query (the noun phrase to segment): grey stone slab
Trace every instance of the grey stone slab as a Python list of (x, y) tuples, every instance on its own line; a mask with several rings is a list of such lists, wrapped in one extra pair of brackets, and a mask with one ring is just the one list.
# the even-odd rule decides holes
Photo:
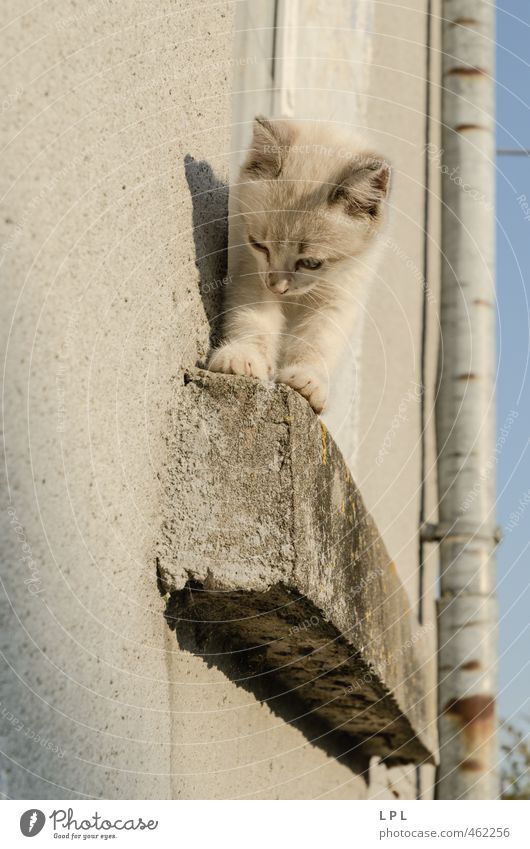
[(195, 370), (184, 373), (186, 409), (176, 411), (169, 431), (163, 531), (157, 555), (161, 589), (169, 594), (167, 616), (177, 633), (191, 631), (205, 659), (211, 663), (228, 653), (238, 653), (247, 687), (256, 679), (267, 679), (272, 698), (293, 698), (330, 731), (345, 734), (365, 753), (384, 757), (390, 763), (433, 762), (435, 717), (429, 715), (419, 626), (415, 627), (407, 597), (394, 566), (339, 451), (325, 427), (298, 394), (283, 386)]

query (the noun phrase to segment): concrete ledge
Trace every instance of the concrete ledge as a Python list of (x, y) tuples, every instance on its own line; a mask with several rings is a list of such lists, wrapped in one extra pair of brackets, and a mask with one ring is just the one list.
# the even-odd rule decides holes
[(189, 402), (172, 420), (168, 438), (168, 469), (164, 484), (165, 518), (158, 559), (160, 588), (169, 594), (167, 619), (176, 630), (193, 631), (196, 647), (210, 664), (227, 652), (237, 654), (248, 686), (254, 678), (268, 677), (277, 693), (290, 694), (329, 729), (347, 735), (365, 754), (382, 756), (390, 763), (433, 762), (435, 717), (428, 715), (422, 658), (418, 656), (419, 626), (413, 627), (407, 595), (341, 455), (322, 423), (298, 394), (285, 387), (195, 370), (184, 374)]

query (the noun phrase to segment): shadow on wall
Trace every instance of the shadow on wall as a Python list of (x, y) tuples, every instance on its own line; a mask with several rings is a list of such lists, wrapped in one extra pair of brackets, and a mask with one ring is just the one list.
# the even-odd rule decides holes
[(222, 306), (222, 295), (227, 273), (228, 219), (228, 185), (217, 178), (209, 163), (204, 160), (200, 161), (188, 154), (184, 159), (185, 174), (192, 199), (192, 221), (196, 258), (195, 263), (199, 273), (199, 288), (205, 312), (210, 325), (210, 342), (213, 346), (219, 337)]
[[(296, 695), (292, 690), (286, 690), (282, 684), (260, 667), (260, 650), (236, 645), (226, 638), (221, 638), (215, 622), (208, 624), (183, 619), (177, 596), (173, 596), (168, 602), (165, 616), (170, 629), (175, 632), (179, 648), (199, 656), (209, 668), (214, 667), (223, 673), (233, 684), (252, 694), (258, 701), (267, 705), (273, 714), (302, 733), (306, 739), (308, 745), (322, 749), (328, 756), (344, 764), (369, 785), (369, 756), (361, 750), (362, 740), (356, 741), (348, 734), (332, 729), (323, 721), (315, 717), (313, 712)], [(282, 751), (272, 752), (270, 758), (281, 757)]]

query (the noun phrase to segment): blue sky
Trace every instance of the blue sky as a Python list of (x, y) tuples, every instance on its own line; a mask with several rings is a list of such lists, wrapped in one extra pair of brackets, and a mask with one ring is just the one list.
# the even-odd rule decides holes
[[(498, 557), (500, 624), (500, 653), (505, 653), (500, 665), (500, 711), (502, 718), (530, 716), (530, 454), (529, 446), (530, 420), (529, 306), (530, 296), (530, 158), (498, 156), (497, 161), (497, 283), (498, 291), (498, 426), (499, 432), (512, 410), (517, 411), (518, 416), (499, 455), (498, 470), (498, 518), (505, 535)], [(530, 147), (530, 0), (499, 0), (497, 7), (497, 147)], [(521, 195), (526, 195), (527, 208)]]

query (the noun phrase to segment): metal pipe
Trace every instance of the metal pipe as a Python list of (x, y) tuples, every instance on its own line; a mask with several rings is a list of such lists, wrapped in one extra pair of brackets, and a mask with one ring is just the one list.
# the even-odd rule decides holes
[(440, 378), (437, 411), (440, 564), (439, 635), (439, 714), (440, 762), (436, 793), (438, 799), (490, 799), (499, 796), (496, 735), (496, 633), (497, 613), (495, 595), (495, 466), (494, 461), (495, 399), (494, 162), (494, 4), (488, 0), (443, 0), (442, 25), (443, 69), (442, 131), (442, 268)]
[(297, 35), (298, 31), (298, 0), (276, 0), (275, 7), (274, 38), (274, 48), (272, 114), (277, 117), (293, 117), (295, 112)]

